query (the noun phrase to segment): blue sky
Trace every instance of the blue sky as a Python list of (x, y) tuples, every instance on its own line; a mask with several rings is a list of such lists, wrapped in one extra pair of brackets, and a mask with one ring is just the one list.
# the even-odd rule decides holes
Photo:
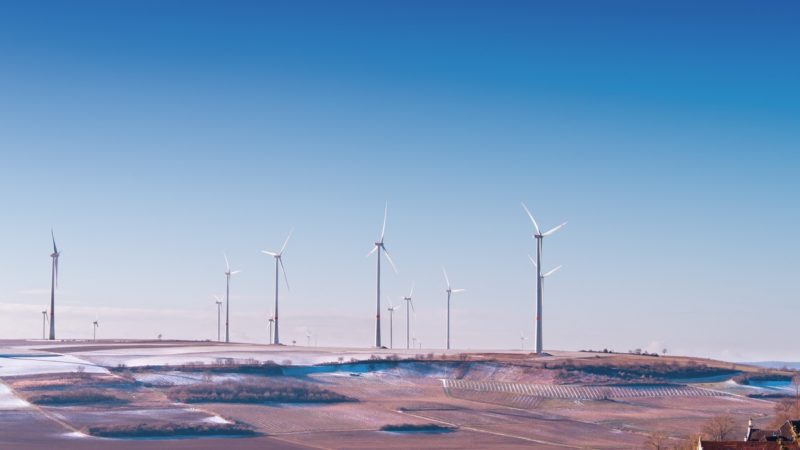
[(0, 3), (0, 329), (0, 337), (38, 336), (41, 310), (49, 298), (49, 229), (54, 228), (62, 250), (59, 330), (62, 337), (86, 338), (97, 316), (102, 337), (166, 337), (199, 339), (215, 337), (216, 312), (211, 295), (224, 292), (224, 250), (243, 273), (234, 278), (231, 304), (234, 339), (262, 342), (272, 297), (271, 260), (258, 251), (279, 246), (291, 228), (296, 231), (284, 258), (291, 286), (282, 301), (283, 338), (303, 340), (308, 327), (321, 344), (367, 346), (372, 342), (374, 307), (374, 259), (364, 258), (380, 229), (384, 202), (389, 202), (388, 246), (400, 273), (384, 272), (385, 293), (398, 297), (417, 283), (417, 335), (426, 348), (444, 346), (444, 265), (454, 283), (469, 290), (453, 301), (453, 343), (456, 348), (517, 348), (520, 332), (532, 336), (534, 279), (527, 255), (535, 250), (529, 223), (518, 203), (525, 200), (545, 228), (569, 219), (568, 227), (545, 243), (545, 266), (565, 265), (545, 286), (545, 348), (668, 349), (672, 352), (738, 359), (800, 359), (786, 332), (786, 318), (797, 314), (798, 190), (800, 115), (798, 6), (792, 2), (322, 2), (40, 2)]

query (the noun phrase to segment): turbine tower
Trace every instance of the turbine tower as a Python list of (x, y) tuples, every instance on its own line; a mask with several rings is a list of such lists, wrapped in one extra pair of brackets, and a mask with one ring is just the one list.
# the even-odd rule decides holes
[(230, 265), (227, 256), (223, 253), (225, 259), (226, 265), (225, 277), (226, 275), (226, 297), (225, 301), (226, 305), (226, 338), (225, 342), (228, 343), (230, 342), (229, 327), (229, 294), (230, 280), (232, 275), (242, 272), (239, 270), (231, 271)]
[(45, 340), (46, 338), (46, 326), (48, 319), (48, 313), (46, 309), (41, 312), (42, 314), (42, 321), (43, 319), (42, 326), (42, 339)]
[(54, 294), (58, 284), (58, 264), (60, 253), (57, 248), (53, 231), (51, 228), (51, 234), (53, 246), (53, 253), (50, 255), (52, 259), (51, 276), (51, 291), (50, 320), (49, 340), (55, 340), (55, 329)]
[(447, 294), (447, 343), (446, 347), (449, 351), (450, 347), (450, 302), (452, 294), (465, 291), (465, 289), (452, 289), (446, 270), (443, 267), (443, 271), (447, 286), (446, 292)]
[(273, 344), (273, 332), (272, 332), (275, 319), (274, 318), (274, 314), (271, 314), (271, 315), (268, 320), (269, 324), (269, 344)]
[(387, 202), (385, 209), (383, 224), (379, 240), (374, 243), (374, 247), (367, 255), (367, 257), (377, 251), (377, 284), (376, 307), (376, 322), (375, 347), (380, 348), (381, 346), (380, 296), (381, 280), (381, 253), (385, 254), (388, 261), (396, 274), (397, 270), (384, 244), (384, 237), (385, 233), (388, 209), (388, 204)]
[[(534, 237), (537, 242), (537, 255), (536, 259), (537, 279), (537, 296), (536, 319), (536, 352), (539, 356), (543, 354), (542, 334), (542, 283), (543, 277), (541, 271), (541, 261), (543, 242), (544, 237), (551, 235), (565, 226), (567, 222), (564, 222), (548, 231), (542, 233), (537, 223), (532, 214), (524, 203), (521, 204), (533, 224), (535, 231)], [(548, 274), (553, 272), (558, 269), (555, 269)]]
[(413, 298), (414, 285), (412, 284), (411, 290), (408, 296), (402, 298), (407, 302), (407, 311), (406, 309), (407, 315), (406, 319), (407, 325), (406, 329), (407, 345), (407, 349), (410, 349), (410, 311), (414, 309), (412, 298)]
[(275, 303), (273, 316), (269, 319), (270, 323), (270, 336), (272, 340), (272, 324), (274, 319), (274, 344), (280, 344), (279, 333), (278, 311), (279, 287), (279, 267), (283, 274), (287, 290), (289, 290), (289, 285), (288, 280), (282, 260), (282, 255), (292, 235), (292, 230), (290, 232), (281, 248), (278, 252), (273, 252), (262, 250), (262, 253), (275, 257)]
[(223, 301), (221, 297), (214, 295), (215, 303), (217, 305), (218, 315), (217, 332), (218, 330), (218, 342), (221, 342), (221, 306), (223, 303)]
[(98, 320), (94, 320), (96, 321), (93, 321), (93, 341), (96, 341), (96, 331), (99, 326)]
[(393, 348), (393, 313), (401, 307), (402, 306), (394, 306), (391, 301), (387, 295), (387, 300), (389, 301), (389, 305), (387, 309), (389, 311), (390, 315), (390, 348)]

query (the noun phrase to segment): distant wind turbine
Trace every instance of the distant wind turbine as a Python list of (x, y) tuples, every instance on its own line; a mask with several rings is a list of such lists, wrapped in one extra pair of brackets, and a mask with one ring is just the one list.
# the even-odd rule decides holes
[(225, 259), (226, 265), (225, 277), (226, 275), (226, 300), (225, 298), (226, 306), (226, 343), (230, 343), (229, 336), (229, 302), (230, 280), (232, 275), (242, 272), (239, 270), (231, 271), (230, 265), (226, 254), (222, 253)]
[(537, 277), (537, 297), (536, 330), (536, 353), (540, 355), (543, 354), (542, 333), (542, 282), (543, 277), (541, 273), (541, 262), (543, 242), (544, 237), (551, 235), (565, 226), (568, 222), (564, 222), (548, 231), (542, 233), (537, 223), (532, 214), (524, 203), (520, 203), (533, 224), (535, 231), (534, 237), (537, 242), (537, 255), (536, 259)]
[(406, 319), (407, 319), (406, 335), (407, 339), (407, 349), (410, 349), (410, 314), (411, 310), (414, 310), (413, 302), (412, 297), (413, 299), (414, 284), (412, 284), (411, 290), (408, 296), (403, 297), (407, 304), (406, 305), (407, 309), (406, 311), (407, 315)]
[(54, 304), (55, 290), (58, 285), (58, 264), (60, 253), (57, 248), (53, 231), (51, 228), (51, 234), (53, 246), (53, 253), (50, 255), (52, 259), (51, 276), (51, 294), (50, 317), (50, 325), (49, 340), (55, 340), (55, 319)]
[(96, 331), (99, 326), (98, 320), (94, 320), (96, 321), (93, 321), (93, 341), (96, 341)]
[(221, 306), (223, 303), (223, 301), (221, 297), (214, 295), (215, 303), (217, 305), (218, 315), (218, 322), (217, 326), (218, 336), (218, 342), (221, 342)]
[(307, 341), (307, 346), (310, 347), (311, 345), (311, 337), (313, 336), (309, 330), (307, 328), (305, 335), (306, 333)]
[(389, 300), (389, 305), (387, 309), (389, 311), (390, 315), (390, 348), (393, 348), (393, 313), (401, 307), (402, 306), (394, 306), (388, 296), (387, 297), (388, 302)]
[(465, 289), (452, 289), (446, 270), (443, 267), (443, 273), (446, 281), (447, 287), (446, 291), (447, 295), (447, 348), (449, 351), (450, 347), (450, 306), (451, 294), (465, 291)]
[(520, 333), (521, 346), (521, 350), (524, 351), (524, 343), (527, 338), (525, 337), (523, 332)]
[(42, 326), (42, 339), (45, 340), (46, 338), (46, 324), (48, 320), (48, 313), (46, 309), (41, 312), (42, 314), (42, 321), (43, 319)]
[(396, 274), (397, 270), (384, 244), (384, 240), (388, 210), (388, 204), (387, 202), (385, 209), (383, 224), (379, 240), (374, 243), (374, 248), (366, 255), (368, 257), (375, 252), (378, 251), (377, 262), (377, 271), (376, 322), (375, 346), (380, 349), (381, 343), (380, 298), (381, 276), (381, 252), (382, 250)]
[[(279, 331), (278, 311), (279, 287), (279, 267), (283, 274), (287, 290), (289, 290), (289, 285), (288, 280), (282, 260), (282, 256), (291, 237), (292, 231), (290, 232), (281, 248), (278, 252), (273, 252), (262, 250), (262, 253), (275, 257), (275, 299), (274, 312), (272, 317), (270, 320), (270, 330), (271, 330), (273, 319), (274, 319), (274, 344), (280, 344)], [(270, 336), (272, 336), (272, 332), (270, 331)]]

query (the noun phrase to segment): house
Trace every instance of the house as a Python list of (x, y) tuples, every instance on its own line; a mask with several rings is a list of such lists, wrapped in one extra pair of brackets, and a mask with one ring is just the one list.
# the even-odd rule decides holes
[(800, 420), (793, 420), (787, 421), (780, 427), (776, 430), (763, 430), (754, 427), (751, 419), (748, 424), (748, 429), (744, 441), (709, 441), (699, 440), (697, 450), (800, 450), (800, 440), (797, 436), (800, 431)]

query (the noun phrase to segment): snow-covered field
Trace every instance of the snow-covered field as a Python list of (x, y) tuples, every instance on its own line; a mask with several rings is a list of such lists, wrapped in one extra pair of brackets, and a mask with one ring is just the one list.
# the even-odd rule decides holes
[(49, 353), (32, 354), (28, 353), (12, 353), (4, 352), (0, 357), (0, 377), (54, 373), (58, 373), (82, 371), (86, 373), (108, 373), (108, 369), (71, 355), (64, 355)]
[(0, 411), (7, 410), (16, 410), (29, 408), (30, 404), (16, 396), (4, 383), (0, 383)]

